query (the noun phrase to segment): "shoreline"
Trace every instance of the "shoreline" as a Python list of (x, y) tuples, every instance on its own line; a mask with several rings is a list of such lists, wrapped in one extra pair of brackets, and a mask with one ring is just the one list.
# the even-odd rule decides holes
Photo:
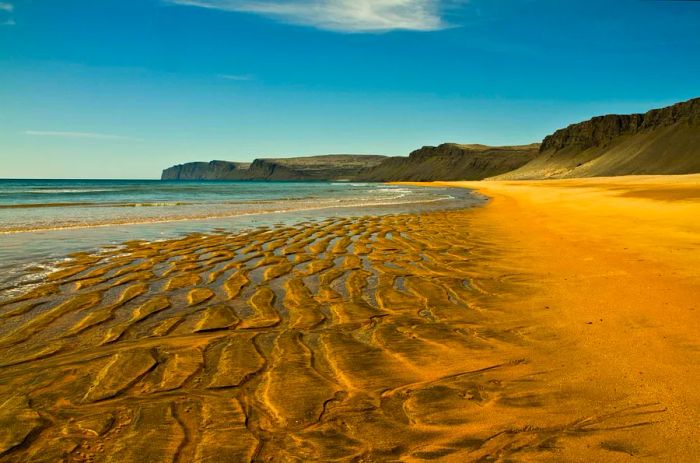
[[(242, 210), (230, 212), (208, 212), (199, 216), (180, 216), (171, 214), (167, 217), (137, 220), (127, 219), (123, 220), (113, 219), (103, 223), (76, 223), (65, 226), (51, 225), (9, 230), (0, 228), (0, 233), (4, 246), (0, 248), (0, 277), (0, 301), (2, 297), (2, 288), (15, 286), (15, 282), (39, 275), (27, 275), (24, 269), (35, 269), (37, 263), (49, 265), (75, 252), (98, 252), (104, 245), (111, 246), (136, 239), (153, 240), (172, 239), (195, 233), (215, 233), (226, 231), (234, 233), (263, 226), (289, 225), (309, 220), (321, 220), (328, 217), (343, 216), (382, 215), (436, 209), (479, 206), (483, 199), (463, 193), (457, 188), (450, 196), (442, 192), (431, 194), (420, 193), (409, 198), (377, 198), (373, 200), (312, 204), (308, 203), (304, 206), (279, 204), (277, 208), (269, 208), (265, 210)], [(377, 184), (375, 188), (384, 188), (384, 184)]]
[[(134, 241), (100, 253), (78, 253), (28, 293), (0, 303), (0, 420), (9, 431), (0, 436), (0, 454), (22, 462), (40, 455), (84, 455), (95, 461), (205, 461), (216, 458), (238, 461), (277, 459), (329, 460), (344, 459), (463, 462), (491, 458), (551, 461), (627, 461), (634, 456), (661, 461), (687, 461), (700, 453), (694, 434), (700, 402), (693, 393), (698, 380), (697, 295), (700, 291), (697, 214), (693, 192), (700, 189), (700, 175), (692, 178), (637, 178), (544, 182), (441, 182), (440, 186), (469, 187), (491, 198), (483, 207), (355, 218), (331, 217), (316, 222), (253, 230), (246, 234), (193, 235), (159, 241)], [(671, 208), (646, 207), (660, 198), (671, 201)], [(668, 189), (683, 189), (682, 201)]]
[(139, 221), (128, 219), (106, 222), (57, 226), (50, 226), (35, 228), (10, 228), (6, 229), (0, 228), (0, 235), (7, 235), (23, 233), (86, 229), (114, 226), (147, 225), (181, 222), (213, 221), (223, 219), (232, 219), (253, 216), (262, 216), (280, 214), (289, 214), (327, 210), (360, 208), (367, 207), (371, 208), (376, 207), (394, 206), (398, 207), (427, 204), (450, 200), (454, 198), (439, 198), (398, 202), (381, 202), (359, 203), (336, 205), (311, 206), (286, 209), (274, 209), (251, 211), (233, 211), (229, 213), (209, 215), (143, 219)]

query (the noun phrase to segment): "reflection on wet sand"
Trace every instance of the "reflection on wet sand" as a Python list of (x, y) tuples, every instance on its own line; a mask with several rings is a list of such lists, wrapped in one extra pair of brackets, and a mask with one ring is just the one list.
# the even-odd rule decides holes
[(256, 231), (241, 235), (195, 235), (163, 242), (130, 242), (123, 249), (74, 256), (39, 286), (0, 305), (0, 462), (106, 461), (231, 462), (244, 461), (533, 461), (551, 458), (557, 448), (596, 446), (587, 453), (594, 458), (639, 452), (629, 438), (640, 427), (652, 426), (664, 410), (656, 403), (610, 403), (591, 408), (591, 397), (573, 395), (560, 386), (568, 370), (532, 355), (561, 342), (554, 331), (536, 324), (542, 313), (519, 309), (516, 302), (532, 292), (526, 257), (504, 266), (503, 255), (520, 251), (489, 242), (488, 230), (473, 231), (470, 211), (445, 211), (411, 215), (338, 219)]

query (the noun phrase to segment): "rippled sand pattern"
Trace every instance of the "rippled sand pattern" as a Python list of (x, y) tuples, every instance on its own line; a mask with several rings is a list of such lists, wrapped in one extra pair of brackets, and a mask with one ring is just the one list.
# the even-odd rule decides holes
[(499, 267), (487, 237), (470, 234), (470, 214), (454, 211), (416, 215), (338, 219), (256, 231), (243, 235), (196, 235), (164, 242), (131, 242), (125, 248), (94, 255), (78, 254), (40, 286), (0, 305), (0, 461), (209, 462), (268, 461), (481, 461), (548, 458), (554, 449), (574, 445), (592, 435), (609, 435), (607, 451), (627, 455), (626, 434), (653, 421), (660, 409), (652, 404), (595, 412), (575, 407), (574, 400), (555, 386), (558, 373), (540, 368), (527, 354), (534, 346), (551, 344), (554, 335), (532, 327), (536, 315), (509, 311), (509, 303), (529, 291), (524, 276)]

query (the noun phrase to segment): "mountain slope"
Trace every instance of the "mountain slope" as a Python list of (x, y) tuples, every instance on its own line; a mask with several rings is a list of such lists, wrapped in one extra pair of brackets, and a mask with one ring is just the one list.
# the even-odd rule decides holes
[(531, 145), (507, 147), (491, 147), (483, 145), (464, 145), (448, 143), (433, 147), (424, 147), (411, 153), (408, 157), (394, 157), (386, 159), (378, 166), (362, 171), (356, 179), (366, 181), (422, 181), (445, 180), (477, 180), (507, 172), (517, 168), (532, 160), (538, 153), (538, 144)]
[(565, 178), (646, 174), (686, 174), (700, 172), (700, 98), (640, 114), (602, 116), (561, 129), (544, 139), (537, 157), (517, 170), (494, 177), (498, 179), (524, 179)]

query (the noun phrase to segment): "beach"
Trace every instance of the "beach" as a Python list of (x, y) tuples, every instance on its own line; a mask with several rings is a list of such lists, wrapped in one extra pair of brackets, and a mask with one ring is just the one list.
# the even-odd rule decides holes
[(230, 181), (86, 180), (0, 180), (0, 299), (26, 289), (27, 284), (39, 282), (70, 254), (81, 252), (93, 253), (101, 249), (119, 247), (125, 242), (136, 240), (156, 241), (179, 238), (190, 234), (217, 231), (242, 234), (264, 226), (290, 225), (333, 217), (406, 213), (447, 208), (465, 208), (483, 203), (484, 199), (462, 188), (427, 188), (360, 182), (310, 181)]
[[(449, 184), (473, 188), (493, 198), (491, 205), (474, 213), (477, 227), (492, 227), (492, 245), (515, 246), (519, 254), (509, 258), (526, 261), (528, 280), (532, 293), (517, 306), (538, 315), (541, 326), (553, 330), (558, 339), (551, 350), (542, 350), (548, 363), (565, 375), (555, 387), (580, 400), (589, 397), (570, 411), (584, 414), (619, 404), (640, 408), (639, 422), (649, 422), (624, 438), (608, 439), (601, 435), (588, 446), (562, 449), (563, 461), (625, 461), (626, 455), (658, 461), (696, 461), (700, 453), (696, 434), (700, 403), (696, 388), (700, 380), (700, 343), (697, 337), (700, 314), (700, 175), (644, 176), (513, 182), (453, 182)], [(617, 455), (595, 452), (596, 442)]]
[(507, 182), (439, 182), (418, 186), (471, 188), (491, 199), (484, 207), (379, 215), (341, 216), (234, 232), (215, 231), (159, 240), (135, 240), (118, 247), (74, 254), (35, 286), (0, 303), (0, 461), (148, 461), (215, 462), (242, 461), (632, 461), (696, 461), (700, 454), (696, 433), (700, 401), (695, 389), (700, 382), (698, 330), (700, 279), (700, 175)]

